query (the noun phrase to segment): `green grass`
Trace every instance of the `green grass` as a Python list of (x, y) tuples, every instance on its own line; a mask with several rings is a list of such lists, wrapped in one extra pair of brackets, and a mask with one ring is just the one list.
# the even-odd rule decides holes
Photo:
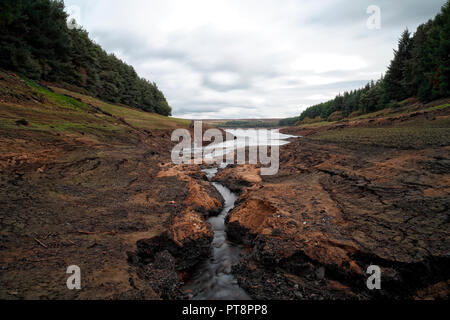
[[(20, 100), (0, 103), (0, 129), (5, 130), (12, 134), (20, 131), (23, 135), (27, 132), (58, 133), (66, 133), (80, 135), (91, 134), (105, 141), (116, 137), (125, 141), (130, 128), (119, 119), (121, 118), (136, 128), (150, 129), (173, 129), (181, 127), (188, 128), (192, 121), (181, 119), (171, 118), (156, 114), (150, 113), (120, 105), (120, 106), (109, 104), (98, 99), (58, 88), (47, 88), (30, 79), (23, 77), (19, 78), (3, 73), (3, 83), (0, 95), (20, 96)], [(29, 122), (29, 126), (18, 126), (15, 121), (25, 119)], [(98, 109), (102, 110), (104, 113), (99, 112)]]
[(299, 127), (320, 127), (335, 124), (336, 122), (321, 121), (321, 122), (310, 123), (300, 124)]
[(129, 123), (139, 128), (156, 129), (162, 129), (175, 127), (180, 126), (185, 127), (189, 127), (191, 122), (188, 120), (173, 118), (166, 117), (158, 114), (145, 112), (135, 109), (127, 107), (114, 105), (106, 103), (102, 103), (100, 108), (104, 111), (109, 113), (115, 116), (120, 117), (124, 119)]
[[(114, 133), (126, 132), (125, 126), (100, 118), (94, 114), (85, 112), (52, 110), (27, 106), (29, 107), (22, 107), (14, 105), (0, 104), (1, 111), (0, 116), (0, 129), (15, 130), (24, 130), (59, 133), (76, 133), (81, 134), (90, 133), (102, 136), (105, 132)], [(16, 126), (16, 120), (25, 119), (29, 122), (29, 126)]]
[(442, 110), (447, 108), (450, 107), (450, 104), (445, 104), (441, 105), (433, 107), (428, 108), (422, 111), (424, 112), (428, 112), (438, 110)]
[(362, 115), (355, 117), (347, 119), (350, 120), (360, 120), (364, 119), (380, 117), (381, 116), (385, 116), (389, 114), (390, 115), (388, 110), (384, 109), (375, 112)]
[(50, 101), (60, 107), (65, 108), (73, 109), (77, 109), (85, 111), (92, 111), (92, 108), (86, 104), (76, 100), (70, 97), (54, 92), (53, 92), (31, 80), (23, 77), (27, 84), (37, 92), (43, 95)]
[[(0, 121), (0, 128), (12, 130), (16, 129), (25, 130), (49, 132), (57, 132), (61, 133), (66, 132), (78, 133), (82, 134), (90, 132), (101, 131), (101, 132), (124, 131), (124, 129), (112, 122), (99, 117), (93, 112), (94, 108), (73, 98), (54, 92), (30, 79), (23, 77), (22, 78), (29, 87), (28, 92), (22, 88), (21, 95), (34, 96), (44, 96), (48, 101), (36, 106), (35, 102), (28, 105), (6, 104), (1, 104)], [(29, 126), (17, 126), (15, 121), (23, 118), (29, 122)], [(14, 81), (9, 83), (9, 85), (13, 88)], [(19, 89), (12, 89), (14, 91)]]
[[(122, 137), (126, 135), (129, 129), (114, 118), (108, 118), (94, 112), (94, 108), (73, 98), (52, 91), (42, 86), (30, 79), (22, 78), (26, 85), (21, 84), (21, 80), (10, 76), (5, 76), (5, 85), (9, 90), (8, 94), (19, 94), (24, 100), (19, 102), (0, 103), (0, 129), (8, 136), (21, 136), (30, 133), (41, 133), (46, 135), (58, 133), (73, 134), (80, 137), (87, 134), (90, 134), (101, 140), (108, 141), (115, 136)], [(25, 119), (30, 123), (26, 126), (17, 126), (16, 121), (21, 119)], [(27, 100), (26, 97), (32, 98), (38, 100)], [(43, 97), (46, 99), (39, 99)]]
[(172, 129), (182, 127), (189, 128), (191, 121), (189, 120), (163, 116), (155, 113), (151, 113), (121, 105), (116, 105), (102, 101), (96, 98), (84, 95), (79, 93), (71, 92), (61, 88), (52, 87), (53, 90), (58, 93), (65, 94), (78, 98), (88, 105), (92, 105), (113, 116), (124, 119), (128, 123), (137, 128), (148, 129)]

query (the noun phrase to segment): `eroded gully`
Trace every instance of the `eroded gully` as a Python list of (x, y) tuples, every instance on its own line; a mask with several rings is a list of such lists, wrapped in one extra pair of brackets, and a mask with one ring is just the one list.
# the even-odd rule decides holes
[[(238, 262), (242, 247), (231, 242), (227, 238), (227, 227), (225, 221), (228, 214), (234, 207), (238, 196), (220, 183), (212, 182), (212, 184), (222, 196), (224, 200), (224, 207), (221, 213), (217, 216), (208, 219), (213, 231), (213, 240), (211, 246), (211, 257), (198, 266), (189, 282), (184, 287), (185, 291), (193, 292), (191, 298), (195, 300), (249, 300), (250, 298), (244, 290), (239, 285), (236, 279), (231, 273), (232, 266)], [(203, 170), (206, 174), (210, 181), (218, 172), (217, 168)]]
[[(221, 213), (217, 216), (208, 219), (213, 231), (213, 240), (211, 246), (211, 255), (209, 259), (201, 263), (195, 270), (191, 278), (184, 287), (184, 292), (190, 292), (189, 297), (196, 300), (247, 300), (251, 299), (248, 295), (239, 285), (236, 279), (231, 272), (232, 266), (236, 264), (239, 260), (242, 249), (242, 247), (232, 242), (227, 239), (227, 228), (225, 220), (228, 214), (234, 207), (238, 196), (223, 185), (212, 181), (212, 184), (222, 196), (224, 200), (224, 207)], [(290, 143), (285, 139), (297, 137), (277, 133), (274, 137), (269, 134), (269, 130), (236, 130), (226, 130), (237, 138), (231, 142), (234, 146), (234, 150), (252, 145), (257, 146), (279, 146)], [(212, 168), (203, 170), (210, 181), (213, 179), (218, 172), (218, 168)], [(211, 145), (205, 150), (221, 147), (227, 147), (229, 142), (217, 145)], [(212, 156), (222, 156), (222, 154), (216, 154), (213, 150)]]

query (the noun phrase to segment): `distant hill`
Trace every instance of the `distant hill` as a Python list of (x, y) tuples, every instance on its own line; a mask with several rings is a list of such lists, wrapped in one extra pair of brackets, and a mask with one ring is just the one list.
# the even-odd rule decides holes
[(156, 84), (138, 76), (133, 67), (125, 63), (113, 55), (106, 52), (89, 38), (88, 32), (80, 28), (73, 29), (68, 27), (67, 22), (68, 15), (64, 12), (64, 2), (52, 0), (1, 0), (0, 5), (0, 67), (19, 73), (31, 79), (49, 81), (113, 103), (118, 103), (167, 116), (171, 114), (171, 109), (162, 93), (158, 88)]
[(238, 128), (265, 128), (278, 127), (280, 119), (210, 119), (202, 121), (209, 125), (217, 127)]

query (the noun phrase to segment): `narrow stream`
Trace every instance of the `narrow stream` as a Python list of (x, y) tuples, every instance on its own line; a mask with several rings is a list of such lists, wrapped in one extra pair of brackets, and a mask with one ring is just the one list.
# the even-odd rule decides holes
[[(213, 181), (212, 184), (222, 196), (225, 201), (223, 210), (217, 217), (213, 217), (208, 220), (212, 227), (214, 235), (211, 247), (211, 255), (209, 259), (200, 264), (196, 269), (192, 277), (184, 287), (184, 290), (193, 292), (193, 300), (249, 300), (251, 299), (243, 289), (238, 284), (237, 280), (231, 273), (232, 266), (238, 263), (242, 248), (236, 244), (231, 242), (227, 238), (227, 227), (225, 221), (228, 214), (234, 207), (238, 196), (222, 185)], [(224, 152), (217, 152), (218, 147), (225, 148), (230, 147), (235, 150), (249, 146), (281, 146), (289, 143), (287, 139), (296, 137), (282, 134), (270, 135), (271, 130), (263, 129), (255, 129), (243, 130), (240, 129), (236, 130), (225, 130), (234, 136), (235, 140), (227, 141), (222, 143), (211, 145), (196, 151), (207, 154), (212, 158), (224, 156)], [(209, 180), (212, 180), (218, 172), (218, 168), (212, 168), (203, 170), (206, 174)], [(227, 167), (225, 163), (221, 168)]]
[[(183, 287), (187, 290), (191, 290), (194, 294), (193, 300), (251, 300), (242, 288), (240, 288), (237, 281), (231, 273), (231, 267), (239, 261), (241, 247), (228, 241), (227, 237), (225, 220), (228, 214), (234, 207), (238, 197), (227, 188), (219, 183), (213, 182), (212, 184), (222, 196), (225, 201), (223, 210), (217, 217), (213, 217), (208, 220), (212, 227), (214, 235), (213, 241), (211, 247), (211, 257), (200, 265), (196, 270), (191, 280)], [(218, 170), (217, 168), (203, 170), (207, 175), (210, 180), (217, 174)]]

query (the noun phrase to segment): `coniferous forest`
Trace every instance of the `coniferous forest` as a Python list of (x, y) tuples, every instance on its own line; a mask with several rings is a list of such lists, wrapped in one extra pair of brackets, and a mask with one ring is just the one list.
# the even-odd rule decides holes
[(78, 87), (88, 94), (114, 103), (118, 103), (167, 116), (171, 114), (171, 109), (162, 93), (155, 84), (139, 77), (133, 67), (125, 63), (112, 54), (109, 54), (89, 38), (88, 32), (81, 28), (68, 28), (67, 23), (68, 16), (64, 10), (64, 2), (60, 0), (1, 0), (0, 5), (0, 68), (17, 72), (32, 79), (46, 81)]
[(416, 97), (424, 103), (450, 95), (450, 0), (442, 7), (441, 12), (433, 19), (424, 24), (420, 25), (413, 36), (408, 30), (404, 31), (399, 40), (398, 47), (394, 52), (394, 57), (385, 75), (377, 81), (372, 81), (363, 88), (340, 94), (332, 100), (312, 106), (303, 112), (299, 119), (286, 119), (287, 124), (300, 120), (320, 118), (324, 120), (332, 121), (336, 118), (348, 117), (351, 113), (365, 114), (373, 112), (389, 107), (396, 108), (402, 100), (412, 97)]

